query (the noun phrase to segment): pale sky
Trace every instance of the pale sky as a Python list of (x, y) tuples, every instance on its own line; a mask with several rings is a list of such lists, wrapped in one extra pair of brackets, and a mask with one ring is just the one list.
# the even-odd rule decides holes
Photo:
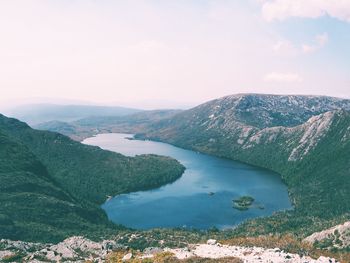
[(21, 0), (0, 0), (0, 102), (1, 106), (16, 102), (43, 101), (59, 101), (86, 102), (146, 108), (168, 108), (189, 106), (229, 94), (243, 93), (309, 94), (334, 96), (350, 98), (350, 0), (143, 0)]

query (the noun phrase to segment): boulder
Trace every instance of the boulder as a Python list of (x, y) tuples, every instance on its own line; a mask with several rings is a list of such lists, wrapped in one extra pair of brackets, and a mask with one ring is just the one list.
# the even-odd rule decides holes
[(210, 245), (214, 245), (218, 242), (214, 239), (209, 239), (208, 241), (207, 239), (207, 244)]

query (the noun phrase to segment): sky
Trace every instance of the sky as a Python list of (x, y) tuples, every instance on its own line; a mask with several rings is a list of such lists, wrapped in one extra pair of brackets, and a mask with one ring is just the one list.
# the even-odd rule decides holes
[(35, 102), (88, 103), (146, 108), (175, 108), (190, 107), (208, 100), (231, 94), (243, 93), (304, 94), (324, 95), (350, 98), (350, 0), (143, 0), (0, 0), (0, 107), (21, 103)]

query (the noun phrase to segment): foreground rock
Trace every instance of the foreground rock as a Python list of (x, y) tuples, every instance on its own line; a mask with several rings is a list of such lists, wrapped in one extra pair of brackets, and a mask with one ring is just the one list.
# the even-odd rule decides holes
[(75, 236), (67, 239), (57, 244), (42, 244), (18, 241), (2, 240), (0, 242), (0, 261), (5, 260), (11, 262), (11, 258), (15, 258), (21, 256), (24, 262), (59, 262), (63, 261), (80, 262), (84, 262), (87, 260), (92, 260), (95, 262), (104, 262), (108, 253), (118, 249), (127, 249), (123, 246), (118, 244), (112, 240), (106, 240), (99, 242), (95, 242), (79, 236)]
[(321, 257), (317, 259), (313, 259), (309, 257), (305, 256), (300, 256), (296, 254), (292, 254), (284, 252), (277, 248), (273, 249), (267, 249), (259, 247), (245, 247), (235, 246), (221, 245), (218, 243), (216, 244), (201, 244), (195, 245), (190, 249), (168, 249), (167, 251), (174, 253), (175, 256), (180, 259), (184, 259), (193, 257), (208, 258), (218, 259), (223, 258), (228, 258), (232, 257), (241, 259), (246, 263), (254, 263), (258, 262), (265, 263), (331, 263), (337, 262), (336, 260), (331, 258)]
[(146, 249), (142, 252), (133, 253), (125, 247), (112, 240), (106, 240), (99, 242), (95, 242), (85, 238), (77, 236), (69, 238), (57, 244), (42, 244), (16, 241), (0, 240), (0, 261), (13, 262), (11, 261), (36, 262), (84, 262), (88, 261), (95, 262), (105, 262), (108, 257), (115, 251), (122, 255), (123, 261), (127, 262), (133, 259), (147, 258), (151, 260), (161, 253), (170, 253), (176, 258), (180, 260), (196, 257), (213, 259), (236, 258), (241, 260), (246, 263), (264, 262), (283, 263), (336, 263), (334, 259), (322, 257), (315, 259), (308, 257), (287, 253), (277, 248), (273, 249), (268, 249), (257, 247), (247, 247), (223, 245), (212, 239), (208, 240), (207, 244), (196, 244), (183, 248), (172, 249), (168, 248), (150, 248)]
[(323, 231), (317, 232), (311, 235), (304, 239), (304, 241), (313, 244), (317, 245), (318, 247), (327, 248), (329, 249), (333, 247), (340, 248), (345, 248), (350, 247), (350, 221), (349, 221), (342, 224), (338, 225)]

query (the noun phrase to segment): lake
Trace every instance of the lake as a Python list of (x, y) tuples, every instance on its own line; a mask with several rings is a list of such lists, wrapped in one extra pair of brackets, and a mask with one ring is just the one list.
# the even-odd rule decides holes
[[(85, 139), (83, 143), (96, 146), (130, 156), (153, 153), (173, 157), (182, 163), (186, 168), (182, 177), (175, 182), (153, 190), (143, 191), (120, 195), (113, 198), (102, 205), (111, 221), (136, 229), (146, 229), (162, 227), (166, 228), (177, 227), (204, 229), (215, 227), (219, 229), (224, 229), (232, 227), (248, 219), (270, 215), (276, 211), (291, 209), (291, 204), (286, 187), (277, 173), (231, 160), (216, 157), (176, 147), (165, 143), (151, 141), (129, 140), (134, 135), (126, 134), (101, 134)], [(251, 208), (245, 211), (240, 211), (233, 208), (233, 199), (244, 195), (252, 196), (255, 200)]]

